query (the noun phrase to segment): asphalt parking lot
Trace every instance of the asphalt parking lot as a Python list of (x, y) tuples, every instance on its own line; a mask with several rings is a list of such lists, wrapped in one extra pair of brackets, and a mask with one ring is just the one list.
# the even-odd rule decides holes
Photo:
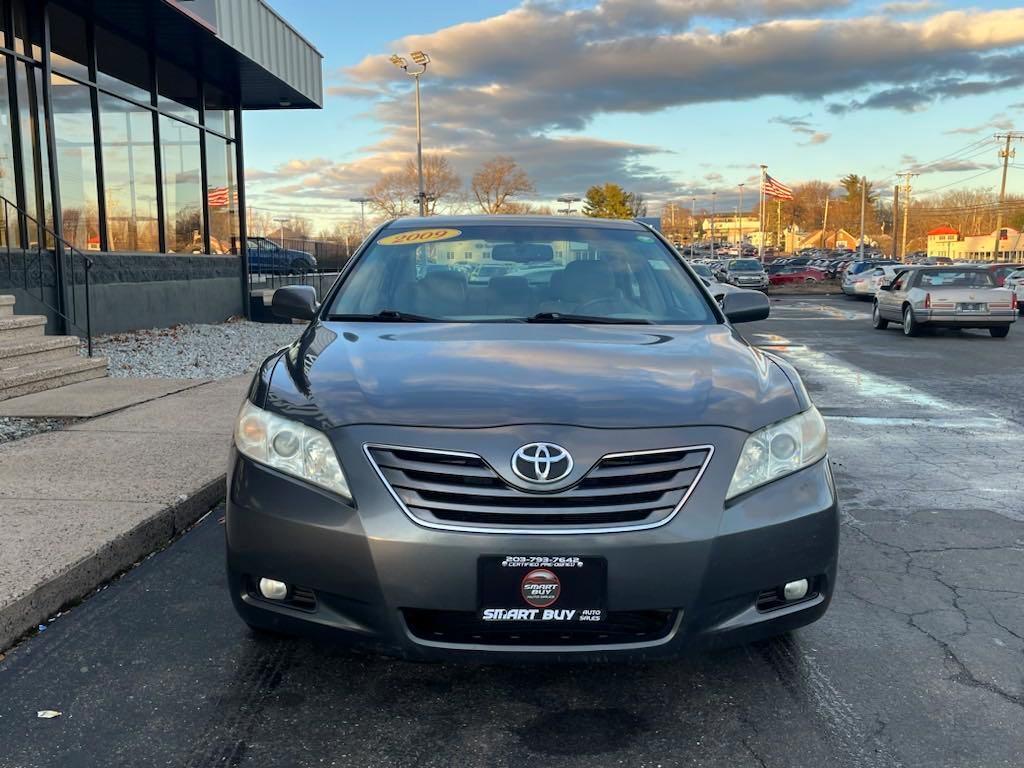
[[(1002, 341), (980, 331), (946, 332), (913, 339), (871, 329), (867, 305), (835, 296), (773, 299), (773, 318), (741, 328), (749, 340), (784, 355), (798, 367), (830, 426), (832, 458), (844, 508), (840, 575), (833, 607), (820, 622), (779, 640), (649, 665), (492, 667), (416, 664), (357, 654), (321, 642), (253, 637), (234, 615), (224, 585), (219, 509), (185, 535), (0, 660), (0, 767), (12, 766), (547, 766), (950, 766), (1020, 766), (1024, 747), (1024, 541), (1024, 400), (1020, 393), (1020, 363), (1024, 356), (1024, 322)], [(44, 708), (64, 713), (51, 721), (35, 717)]]

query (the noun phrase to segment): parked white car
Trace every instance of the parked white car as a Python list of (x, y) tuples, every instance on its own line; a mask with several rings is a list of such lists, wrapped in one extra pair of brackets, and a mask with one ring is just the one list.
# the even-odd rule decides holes
[[(1024, 268), (1020, 268), (1009, 274), (1006, 278), (1004, 283), (1004, 287), (1013, 291), (1017, 297), (1019, 307), (1024, 307)], [(1020, 310), (1024, 313), (1024, 308)]]
[(882, 287), (876, 294), (871, 321), (876, 329), (884, 330), (891, 321), (901, 323), (904, 335), (917, 336), (923, 327), (962, 328), (988, 329), (993, 338), (1005, 338), (1017, 317), (1017, 298), (1014, 292), (1004, 287), (998, 287), (992, 273), (984, 267), (960, 266), (937, 266), (931, 267), (903, 268), (891, 283)]

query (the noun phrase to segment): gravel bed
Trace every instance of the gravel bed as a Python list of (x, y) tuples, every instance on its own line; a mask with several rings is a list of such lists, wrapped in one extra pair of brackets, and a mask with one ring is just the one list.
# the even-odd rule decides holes
[(269, 354), (294, 341), (304, 329), (298, 325), (257, 323), (238, 320), (217, 324), (195, 324), (137, 331), (94, 337), (94, 354), (110, 359), (109, 372), (111, 376), (126, 377), (184, 378), (224, 378), (253, 371)]
[(14, 417), (0, 416), (0, 444), (27, 437), (34, 434), (61, 429), (77, 419), (40, 418)]

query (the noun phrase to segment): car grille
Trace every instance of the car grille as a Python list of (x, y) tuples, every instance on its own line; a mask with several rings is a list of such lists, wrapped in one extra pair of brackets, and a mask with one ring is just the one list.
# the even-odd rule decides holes
[(652, 527), (665, 523), (681, 508), (706, 468), (713, 451), (711, 445), (606, 455), (570, 488), (547, 492), (525, 490), (507, 483), (480, 455), (390, 446), (366, 446), (369, 458), (398, 501), (413, 519), (428, 526), (458, 530), (493, 530), (499, 532), (558, 532), (616, 530)]
[(617, 645), (633, 643), (654, 643), (669, 636), (676, 621), (677, 612), (670, 610), (625, 611), (610, 611), (603, 622), (591, 626), (579, 625), (554, 627), (538, 626), (527, 627), (520, 623), (499, 623), (482, 621), (472, 612), (403, 609), (402, 613), (411, 634), (421, 640), (458, 645), (562, 646), (585, 645)]

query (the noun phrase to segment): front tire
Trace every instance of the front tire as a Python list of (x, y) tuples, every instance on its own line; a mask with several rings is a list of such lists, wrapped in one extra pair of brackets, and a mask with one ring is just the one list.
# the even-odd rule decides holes
[(1004, 326), (993, 327), (989, 329), (991, 336), (995, 338), (1007, 338), (1010, 328), (1008, 324)]
[(878, 330), (883, 330), (887, 329), (889, 322), (881, 316), (879, 307), (877, 301), (874, 304), (872, 314), (872, 323), (874, 328)]
[(920, 335), (920, 325), (916, 320), (912, 307), (906, 306), (903, 311), (903, 332), (905, 336), (914, 337)]

